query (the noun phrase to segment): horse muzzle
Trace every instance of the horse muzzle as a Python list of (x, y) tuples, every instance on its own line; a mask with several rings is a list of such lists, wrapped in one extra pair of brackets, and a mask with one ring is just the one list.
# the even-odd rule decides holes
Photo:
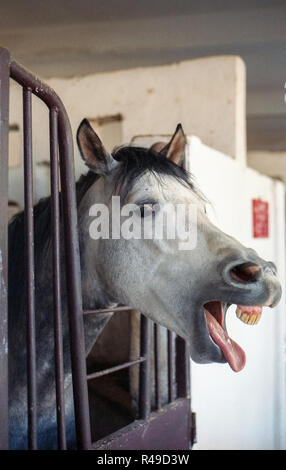
[(239, 303), (246, 302), (245, 305), (262, 305), (271, 307), (275, 307), (279, 303), (282, 292), (281, 286), (276, 276), (277, 270), (273, 262), (265, 262), (259, 258), (255, 261), (248, 261), (236, 260), (227, 264), (223, 270), (222, 276), (229, 287), (235, 291), (235, 295), (238, 295), (240, 299)]

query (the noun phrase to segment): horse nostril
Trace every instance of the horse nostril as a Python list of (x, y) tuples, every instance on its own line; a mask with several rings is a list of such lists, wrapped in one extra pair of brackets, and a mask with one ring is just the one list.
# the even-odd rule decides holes
[(261, 274), (261, 267), (250, 263), (244, 263), (233, 267), (230, 271), (230, 275), (235, 281), (248, 283), (249, 282), (254, 282), (258, 280), (260, 278)]

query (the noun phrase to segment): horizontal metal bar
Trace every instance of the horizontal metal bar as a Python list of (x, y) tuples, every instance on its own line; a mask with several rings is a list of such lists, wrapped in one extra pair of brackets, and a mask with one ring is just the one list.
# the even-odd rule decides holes
[(134, 310), (134, 308), (126, 306), (119, 306), (121, 307), (108, 308), (92, 310), (87, 310), (83, 311), (83, 314), (86, 315), (92, 315), (111, 312), (117, 313), (115, 312), (129, 311)]
[(139, 359), (132, 361), (126, 362), (117, 366), (111, 367), (107, 369), (93, 373), (87, 375), (87, 380), (89, 380), (100, 377), (104, 375), (110, 374), (117, 371), (124, 369), (143, 362), (147, 359), (143, 357), (140, 357)]
[(185, 450), (189, 451), (190, 447), (189, 433), (190, 425), (190, 399), (178, 399), (171, 403), (163, 406), (160, 411), (151, 412), (149, 416), (146, 420), (137, 419), (126, 426), (97, 441), (92, 443), (92, 450), (102, 450), (110, 452), (120, 449), (121, 450), (127, 449), (132, 452), (149, 449), (157, 451), (170, 449)]

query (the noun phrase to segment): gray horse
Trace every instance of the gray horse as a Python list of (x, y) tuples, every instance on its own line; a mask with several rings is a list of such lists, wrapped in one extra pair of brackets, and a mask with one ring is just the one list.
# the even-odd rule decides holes
[[(154, 321), (172, 330), (189, 342), (192, 360), (200, 363), (227, 362), (235, 372), (241, 370), (245, 363), (245, 354), (238, 344), (228, 336), (225, 324), (226, 310), (231, 303), (238, 304), (238, 316), (248, 324), (258, 321), (263, 305), (274, 307), (280, 299), (281, 289), (273, 263), (264, 261), (251, 249), (245, 247), (236, 240), (222, 232), (209, 221), (205, 212), (205, 199), (195, 186), (192, 178), (182, 167), (186, 140), (180, 124), (167, 146), (159, 143), (148, 149), (129, 146), (118, 147), (110, 156), (87, 120), (82, 120), (77, 133), (77, 141), (82, 157), (90, 171), (76, 183), (82, 279), (83, 307), (87, 310), (125, 304), (143, 312)], [(57, 448), (54, 363), (51, 228), (51, 210), (50, 197), (36, 204), (34, 209), (35, 229), (36, 321), (37, 347), (38, 417), (38, 448)], [(24, 274), (23, 254), (24, 250), (24, 215), (19, 213), (9, 225), (9, 336), (10, 448), (27, 448), (26, 363), (26, 344)], [(178, 239), (126, 237), (114, 233), (112, 196), (120, 196), (120, 205), (136, 204), (138, 221), (144, 221), (147, 216), (154, 223), (164, 208), (172, 205), (194, 205), (197, 210), (197, 233), (196, 246), (189, 250), (180, 250)], [(66, 416), (69, 448), (74, 445), (73, 405), (66, 296), (64, 289), (62, 294)], [(85, 319), (85, 335), (86, 355), (90, 351), (112, 314), (103, 314)], [(95, 239), (90, 234), (91, 222), (96, 214), (90, 210), (96, 204), (104, 205), (108, 210), (109, 236)], [(63, 271), (61, 285), (65, 286)]]

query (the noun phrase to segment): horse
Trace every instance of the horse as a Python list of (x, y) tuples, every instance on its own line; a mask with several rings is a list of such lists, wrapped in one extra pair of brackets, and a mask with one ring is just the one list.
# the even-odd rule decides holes
[[(263, 305), (274, 307), (281, 298), (281, 287), (277, 278), (275, 265), (260, 258), (256, 252), (220, 230), (208, 219), (205, 208), (206, 201), (193, 178), (183, 167), (186, 139), (182, 126), (178, 125), (168, 144), (159, 142), (149, 148), (127, 145), (115, 148), (110, 155), (88, 121), (84, 118), (77, 131), (77, 144), (88, 171), (76, 182), (76, 188), (83, 305), (84, 311), (126, 305), (142, 312), (152, 320), (173, 331), (189, 343), (191, 359), (199, 363), (228, 363), (236, 373), (245, 366), (245, 354), (241, 347), (228, 336), (225, 323), (228, 306), (237, 304), (245, 322), (250, 322), (260, 314)], [(38, 445), (39, 449), (53, 449), (57, 447), (57, 435), (54, 361), (51, 222), (51, 200), (49, 196), (34, 206), (36, 338), (36, 351), (38, 407), (37, 411)], [(24, 214), (17, 214), (9, 225), (9, 434), (11, 449), (27, 449), (27, 432), (26, 325), (24, 253)], [(138, 209), (134, 216), (141, 224), (149, 218), (152, 227), (164, 209), (167, 216), (171, 205), (193, 206), (196, 210), (196, 243), (192, 249), (181, 249), (179, 238), (133, 237), (115, 236), (111, 221), (116, 214), (112, 202), (117, 195), (121, 205), (134, 204)], [(64, 269), (62, 275), (63, 342), (65, 405), (68, 449), (75, 446), (72, 381), (69, 345), (68, 316)], [(85, 346), (87, 355), (111, 317), (113, 312), (84, 317)], [(107, 208), (109, 236), (91, 237), (91, 221), (97, 220), (91, 208), (98, 204)], [(188, 217), (183, 224), (192, 223)]]

